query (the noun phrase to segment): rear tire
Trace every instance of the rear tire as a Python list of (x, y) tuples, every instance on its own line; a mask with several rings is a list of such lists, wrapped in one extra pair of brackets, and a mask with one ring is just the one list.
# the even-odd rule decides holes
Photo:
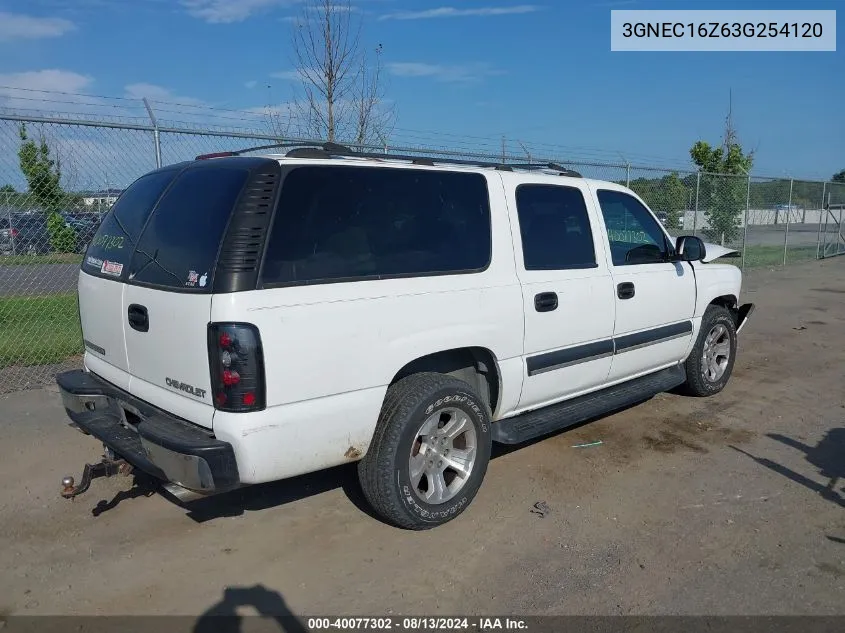
[(733, 316), (725, 307), (710, 304), (705, 311), (697, 341), (685, 363), (687, 379), (682, 388), (683, 393), (697, 397), (705, 397), (717, 394), (725, 387), (730, 378), (736, 357), (737, 343), (736, 325)]
[(492, 448), (492, 433), (489, 408), (467, 383), (446, 375), (435, 373), (417, 373), (402, 379), (389, 387), (369, 450), (358, 464), (359, 477), (365, 497), (377, 514), (388, 522), (400, 527), (413, 530), (429, 529), (447, 523), (465, 511), (475, 497), (485, 476)]

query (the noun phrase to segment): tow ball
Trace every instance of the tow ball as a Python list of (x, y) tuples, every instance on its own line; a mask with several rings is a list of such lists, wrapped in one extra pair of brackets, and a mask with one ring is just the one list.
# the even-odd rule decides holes
[(111, 477), (119, 474), (124, 476), (129, 475), (132, 471), (132, 466), (123, 459), (112, 459), (105, 456), (100, 462), (93, 464), (86, 463), (84, 467), (81, 479), (79, 486), (75, 485), (75, 479), (71, 476), (65, 476), (61, 483), (62, 487), (61, 496), (67, 499), (71, 499), (87, 491), (93, 479), (101, 477)]

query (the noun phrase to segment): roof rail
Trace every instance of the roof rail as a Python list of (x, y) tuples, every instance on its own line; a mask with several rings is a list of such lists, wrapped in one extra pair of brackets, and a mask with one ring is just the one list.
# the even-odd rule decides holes
[(418, 165), (433, 166), (437, 164), (458, 165), (492, 168), (503, 171), (511, 171), (515, 169), (530, 170), (538, 170), (543, 169), (557, 171), (559, 175), (573, 177), (581, 177), (581, 174), (555, 163), (535, 163), (513, 164), (467, 159), (458, 159), (452, 158), (359, 151), (343, 145), (331, 142), (321, 143), (297, 142), (286, 142), (259, 146), (228, 152), (222, 152), (197, 156), (197, 160), (227, 156), (236, 156), (252, 151), (287, 147), (292, 148), (284, 156), (293, 158), (326, 159), (341, 157), (347, 157), (366, 158), (380, 160), (392, 160), (407, 161)]
[(288, 142), (284, 143), (276, 143), (246, 148), (238, 150), (220, 152), (197, 155), (194, 160), (201, 160), (224, 157), (238, 156), (245, 153), (259, 150), (289, 147), (296, 147), (304, 145), (300, 142)]

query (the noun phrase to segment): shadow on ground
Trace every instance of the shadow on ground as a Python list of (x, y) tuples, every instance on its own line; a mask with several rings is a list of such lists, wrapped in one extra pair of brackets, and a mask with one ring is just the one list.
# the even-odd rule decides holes
[[(222, 600), (212, 606), (199, 617), (192, 629), (193, 633), (240, 633), (247, 629), (243, 625), (245, 621), (250, 620), (249, 630), (256, 630), (251, 620), (260, 619), (265, 626), (260, 630), (277, 631), (283, 633), (306, 633), (307, 629), (299, 619), (291, 612), (280, 594), (261, 585), (256, 585), (251, 587), (229, 587), (225, 589)], [(257, 615), (243, 615), (244, 611), (254, 611)]]
[[(814, 446), (807, 445), (795, 439), (779, 434), (766, 434), (772, 439), (804, 453), (806, 460), (817, 469), (820, 476), (828, 481), (820, 483), (771, 460), (755, 456), (734, 446), (730, 447), (749, 457), (759, 464), (801, 485), (818, 494), (823, 498), (845, 508), (845, 498), (841, 493), (845, 488), (837, 490), (837, 486), (845, 476), (845, 428), (835, 428), (828, 431), (820, 441)], [(835, 537), (827, 537), (840, 543), (842, 540)]]

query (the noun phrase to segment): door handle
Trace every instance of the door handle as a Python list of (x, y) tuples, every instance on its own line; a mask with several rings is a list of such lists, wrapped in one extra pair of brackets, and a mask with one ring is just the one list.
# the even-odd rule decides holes
[(618, 298), (623, 300), (633, 298), (635, 295), (635, 287), (633, 283), (629, 282), (624, 282), (617, 285), (617, 294)]
[(556, 293), (552, 292), (546, 292), (535, 295), (534, 302), (536, 311), (541, 312), (554, 311), (558, 306), (558, 298)]
[(131, 327), (136, 330), (142, 332), (147, 332), (149, 329), (149, 325), (148, 312), (146, 307), (138, 304), (131, 304), (128, 309), (128, 321)]

